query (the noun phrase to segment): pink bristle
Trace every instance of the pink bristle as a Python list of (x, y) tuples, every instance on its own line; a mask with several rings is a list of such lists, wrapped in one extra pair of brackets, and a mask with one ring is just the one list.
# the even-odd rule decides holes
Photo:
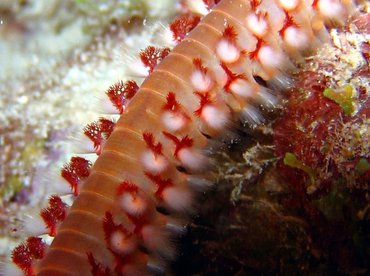
[(87, 255), (88, 261), (91, 267), (91, 272), (92, 276), (104, 276), (112, 274), (108, 266), (104, 268), (102, 264), (98, 263), (91, 252), (88, 252)]
[(120, 81), (113, 85), (109, 87), (108, 91), (106, 93), (112, 103), (116, 108), (120, 114), (122, 114), (126, 108), (127, 105), (131, 98), (135, 95), (139, 88), (139, 87), (135, 81), (131, 80), (124, 82)]
[(202, 60), (199, 58), (195, 58), (193, 61), (193, 63), (196, 69), (198, 69), (201, 73), (206, 74), (207, 74), (208, 70), (208, 68), (204, 66)]
[(27, 240), (27, 245), (31, 255), (34, 259), (42, 259), (45, 254), (46, 245), (43, 241), (42, 243), (42, 239), (38, 237), (29, 237)]
[(237, 62), (240, 58), (245, 52), (244, 50), (240, 50), (238, 44), (237, 46), (237, 42), (238, 34), (233, 26), (227, 25), (222, 34), (223, 38), (219, 41), (216, 48), (216, 52), (222, 63), (228, 63), (228, 64)]
[(236, 81), (239, 80), (247, 80), (245, 74), (240, 74), (234, 73), (228, 68), (226, 64), (222, 63), (221, 62), (221, 66), (225, 72), (227, 76), (227, 80), (223, 88), (224, 88), (225, 91), (229, 93), (232, 93), (231, 85)]
[(126, 192), (135, 193), (139, 192), (138, 191), (138, 187), (133, 183), (128, 181), (124, 181), (118, 186), (116, 194), (117, 193), (118, 197), (119, 196)]
[(101, 118), (97, 121), (89, 124), (84, 128), (84, 133), (93, 143), (95, 151), (97, 155), (100, 155), (104, 142), (110, 135), (113, 130), (115, 123), (109, 119)]
[(152, 133), (147, 132), (143, 133), (143, 138), (147, 146), (154, 154), (158, 155), (162, 155), (162, 151), (163, 147), (161, 143), (159, 142), (156, 143), (154, 139), (153, 133)]
[(248, 53), (249, 56), (251, 60), (256, 60), (258, 59), (258, 55), (259, 51), (261, 48), (265, 43), (265, 42), (262, 38), (258, 38), (257, 41), (257, 43), (254, 50)]
[(188, 14), (179, 17), (174, 20), (170, 25), (170, 29), (172, 33), (173, 36), (173, 40), (177, 43), (181, 42), (188, 34), (191, 30), (195, 28), (196, 26), (200, 21), (200, 17), (196, 15)]
[(29, 250), (27, 244), (23, 243), (22, 243), (15, 248), (12, 253), (12, 260), (18, 267), (22, 269), (27, 276), (32, 275), (33, 275), (32, 264), (32, 258), (30, 255)]
[(94, 122), (89, 124), (84, 128), (84, 134), (93, 142), (95, 151), (99, 156), (101, 149), (101, 147), (103, 139), (100, 127), (98, 122)]
[(193, 61), (194, 69), (190, 77), (191, 83), (194, 89), (195, 90), (201, 92), (206, 92), (210, 91), (214, 84), (214, 82), (211, 77), (209, 71), (207, 67), (203, 65), (203, 61), (198, 58), (194, 58)]
[(109, 119), (104, 118), (100, 118), (99, 121), (101, 132), (103, 133), (104, 137), (105, 140), (109, 138), (109, 137), (113, 131), (115, 126), (115, 122)]
[(152, 182), (156, 184), (157, 188), (156, 192), (155, 190), (155, 195), (158, 199), (162, 200), (163, 198), (163, 192), (166, 188), (174, 185), (172, 182), (172, 180), (168, 178), (169, 179), (163, 179), (159, 174), (155, 175), (151, 173), (147, 172), (145, 174)]
[(211, 10), (216, 4), (220, 2), (220, 0), (203, 0), (204, 4), (206, 5), (208, 10)]
[(297, 23), (295, 22), (293, 17), (287, 12), (284, 13), (286, 14), (283, 27), (280, 29), (279, 34), (282, 36), (284, 36), (284, 34), (287, 29), (288, 28), (292, 26), (298, 27)]
[(226, 39), (232, 43), (236, 43), (237, 37), (238, 35), (234, 27), (229, 25), (227, 25), (224, 30), (222, 36)]
[(147, 147), (149, 150), (143, 152), (141, 156), (142, 164), (143, 164), (145, 169), (151, 172), (156, 173), (160, 173), (164, 171), (168, 166), (168, 162), (162, 151), (163, 147), (162, 143), (158, 142), (156, 144), (153, 134), (149, 132), (144, 132), (143, 134), (143, 138), (145, 142)]
[(89, 176), (90, 172), (90, 169), (92, 165), (90, 161), (85, 159), (81, 157), (76, 156), (71, 158), (70, 163), (64, 165), (61, 171), (61, 175), (69, 184), (74, 195), (76, 197), (79, 193), (79, 188), (81, 180)]
[(250, 13), (246, 20), (247, 21), (247, 25), (250, 30), (257, 38), (261, 38), (265, 36), (268, 33), (269, 29), (267, 14), (268, 13), (261, 12), (256, 8), (254, 13)]
[(134, 183), (128, 181), (124, 181), (117, 187), (117, 196), (119, 199), (121, 208), (131, 217), (140, 217), (147, 211), (148, 207), (148, 201), (145, 195), (139, 189)]
[(163, 110), (167, 110), (175, 112), (179, 110), (180, 109), (180, 105), (178, 101), (177, 102), (175, 93), (171, 92), (169, 92), (166, 98), (167, 102), (162, 108)]
[(103, 220), (103, 228), (105, 236), (105, 240), (109, 248), (113, 251), (121, 255), (127, 255), (133, 253), (136, 249), (136, 242), (134, 234), (129, 230), (125, 228), (122, 224), (117, 224), (114, 222), (112, 213), (107, 211)]
[(186, 136), (180, 139), (173, 135), (167, 132), (163, 132), (164, 135), (174, 143), (175, 147), (174, 154), (173, 152), (174, 157), (178, 158), (179, 151), (185, 148), (191, 147), (193, 144), (193, 140), (186, 135)]
[(55, 195), (54, 195), (50, 197), (48, 207), (44, 208), (40, 213), (40, 215), (43, 219), (49, 231), (48, 235), (53, 236), (55, 236), (57, 232), (57, 224), (64, 220), (66, 215), (67, 209), (67, 205), (63, 202), (59, 196)]
[(177, 100), (176, 99), (175, 93), (171, 92), (169, 92), (166, 98), (167, 102), (163, 105), (162, 110), (164, 111), (162, 115), (162, 120), (168, 130), (173, 131), (178, 131), (182, 129), (186, 126), (187, 122), (190, 121), (190, 117), (183, 111), (181, 106)]
[(169, 54), (170, 50), (169, 48), (159, 48), (152, 46), (148, 46), (148, 47), (141, 51), (140, 54), (140, 58), (145, 67), (147, 68), (149, 73), (151, 73), (154, 69), (160, 62), (163, 59)]
[(195, 115), (199, 117), (201, 117), (202, 112), (204, 107), (213, 103), (213, 101), (210, 96), (210, 94), (209, 92), (203, 93), (198, 92), (194, 92), (195, 95), (199, 97), (199, 106), (194, 112)]
[(12, 255), (12, 261), (28, 276), (35, 276), (34, 271), (32, 265), (33, 265), (33, 261), (39, 259), (43, 258), (45, 253), (46, 245), (41, 238), (35, 237), (29, 237), (26, 242), (19, 245), (13, 250)]
[(173, 142), (175, 147), (173, 155), (176, 159), (180, 161), (182, 166), (193, 171), (197, 171), (203, 168), (205, 161), (204, 157), (199, 150), (192, 147), (194, 142), (192, 138), (187, 135), (181, 138), (179, 138), (169, 133), (164, 131), (164, 136)]

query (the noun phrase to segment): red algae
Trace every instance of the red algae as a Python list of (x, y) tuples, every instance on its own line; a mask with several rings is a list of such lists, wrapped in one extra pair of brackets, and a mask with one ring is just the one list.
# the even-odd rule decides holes
[[(328, 87), (332, 81), (321, 74), (313, 71), (305, 71), (297, 75), (296, 89), (290, 91), (284, 114), (274, 125), (274, 142), (276, 156), (283, 157), (289, 154), (295, 155), (295, 160), (301, 162), (306, 168), (310, 168), (310, 173), (301, 166), (297, 166), (290, 162), (280, 163), (282, 175), (286, 176), (293, 185), (301, 184), (306, 187), (306, 192), (310, 194), (315, 192), (318, 187), (325, 188), (325, 182), (331, 182), (343, 177), (352, 183), (359, 177), (352, 173), (361, 158), (370, 162), (369, 151), (369, 135), (368, 131), (370, 102), (367, 95), (364, 91), (353, 97), (348, 95), (347, 91), (356, 91), (356, 87), (350, 85), (334, 90)], [(347, 95), (341, 95), (343, 89)], [(310, 176), (315, 178), (310, 180)]]

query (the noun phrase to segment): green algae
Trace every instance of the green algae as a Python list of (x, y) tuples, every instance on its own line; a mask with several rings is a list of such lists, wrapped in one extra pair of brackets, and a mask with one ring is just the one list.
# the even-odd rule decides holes
[(305, 165), (304, 163), (297, 159), (296, 155), (295, 154), (290, 152), (286, 152), (283, 160), (284, 164), (290, 167), (302, 170), (303, 171), (308, 174), (309, 177), (312, 185), (315, 183), (315, 175), (313, 169)]
[(347, 115), (352, 115), (355, 111), (355, 104), (353, 100), (354, 96), (354, 90), (352, 86), (348, 84), (338, 89), (327, 88), (323, 91), (323, 95), (331, 100), (332, 100), (342, 107), (342, 108)]
[(356, 165), (355, 169), (358, 174), (361, 175), (365, 174), (370, 168), (370, 164), (365, 158), (361, 158)]
[(24, 185), (23, 184), (21, 180), (22, 180), (22, 176), (16, 175), (10, 175), (5, 186), (0, 187), (0, 201), (6, 201), (13, 197), (16, 194), (21, 191)]
[[(25, 173), (23, 170), (19, 170), (19, 172), (7, 176), (7, 180), (5, 184), (0, 187), (0, 201), (6, 202), (10, 200), (19, 192), (25, 187)], [(20, 154), (18, 161), (20, 168), (30, 168), (35, 161), (43, 155), (45, 149), (45, 145), (46, 139), (40, 139), (27, 144)]]

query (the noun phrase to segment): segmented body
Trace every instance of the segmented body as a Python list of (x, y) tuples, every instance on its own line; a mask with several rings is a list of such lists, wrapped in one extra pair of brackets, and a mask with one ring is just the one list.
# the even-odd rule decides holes
[[(324, 34), (323, 23), (328, 17), (332, 20), (343, 20), (348, 8), (345, 3), (333, 1), (339, 11), (333, 16), (323, 7), (325, 1), (272, 1), (223, 0), (209, 13), (187, 37), (171, 51), (142, 84), (116, 124), (109, 138), (99, 151), (99, 157), (92, 168), (89, 176), (80, 188), (76, 199), (56, 232), (55, 238), (42, 260), (34, 263), (32, 273), (39, 275), (102, 275), (107, 274), (142, 275), (146, 273), (148, 266), (161, 267), (163, 259), (173, 258), (174, 252), (170, 243), (169, 227), (173, 216), (185, 215), (190, 211), (195, 191), (189, 182), (193, 174), (205, 169), (208, 164), (202, 150), (206, 148), (210, 138), (222, 134), (228, 123), (241, 114), (252, 116), (250, 102), (264, 94), (264, 88), (257, 84), (254, 77), (260, 77), (266, 81), (273, 80), (283, 72), (289, 63), (289, 58), (298, 57), (301, 50), (310, 48), (310, 43)], [(158, 207), (165, 208), (170, 215), (165, 215), (157, 211)]]

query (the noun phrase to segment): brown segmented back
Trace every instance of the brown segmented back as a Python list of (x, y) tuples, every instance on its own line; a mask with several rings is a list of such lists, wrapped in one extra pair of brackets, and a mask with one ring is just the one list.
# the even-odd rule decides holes
[[(155, 193), (155, 187), (144, 174), (145, 169), (140, 159), (141, 154), (146, 150), (146, 145), (142, 135), (145, 131), (153, 134), (156, 140), (164, 145), (164, 155), (170, 160), (171, 168), (163, 173), (162, 177), (177, 180), (178, 185), (185, 185), (187, 175), (176, 170), (175, 166), (180, 164), (173, 156), (173, 144), (163, 135), (163, 131), (167, 131), (161, 120), (162, 108), (170, 91), (176, 93), (176, 98), (183, 107), (187, 115), (191, 117), (191, 122), (186, 128), (174, 134), (179, 138), (187, 135), (193, 139), (195, 149), (204, 149), (207, 145), (208, 141), (202, 133), (214, 135), (219, 131), (212, 130), (202, 119), (195, 116), (194, 112), (199, 105), (199, 98), (193, 94), (194, 89), (190, 81), (191, 75), (195, 69), (193, 61), (197, 59), (203, 60), (208, 68), (212, 65), (219, 66), (219, 61), (215, 54), (215, 50), (226, 26), (232, 26), (240, 37), (249, 37), (253, 36), (245, 26), (245, 18), (251, 10), (250, 2), (245, 0), (223, 0), (211, 13), (207, 15), (182, 43), (175, 47), (172, 51), (160, 64), (141, 86), (139, 91), (117, 123), (114, 130), (93, 167), (90, 175), (84, 183), (80, 194), (75, 201), (66, 218), (59, 228), (58, 233), (43, 259), (36, 266), (36, 275), (91, 275), (91, 265), (87, 259), (87, 252), (91, 252), (96, 261), (104, 267), (109, 267), (114, 271), (115, 259), (105, 240), (105, 234), (102, 226), (102, 222), (106, 212), (111, 213), (117, 222), (127, 225), (131, 224), (130, 220), (117, 204), (117, 188), (124, 179), (131, 179), (147, 192)], [(252, 71), (245, 72), (246, 75), (259, 75), (267, 79), (274, 77), (278, 70), (272, 70), (258, 71), (258, 67), (250, 67)], [(264, 38), (273, 45), (279, 44), (274, 39), (279, 35), (270, 33)], [(232, 69), (238, 72), (245, 70), (246, 64), (242, 63), (230, 65)], [(212, 93), (223, 95), (222, 87), (212, 88)], [(279, 2), (270, 0), (264, 2), (275, 3)], [(161, 221), (161, 215), (154, 220)], [(248, 59), (248, 55), (244, 55), (243, 59)], [(222, 99), (227, 96), (216, 96)], [(218, 76), (213, 71), (213, 77)]]

